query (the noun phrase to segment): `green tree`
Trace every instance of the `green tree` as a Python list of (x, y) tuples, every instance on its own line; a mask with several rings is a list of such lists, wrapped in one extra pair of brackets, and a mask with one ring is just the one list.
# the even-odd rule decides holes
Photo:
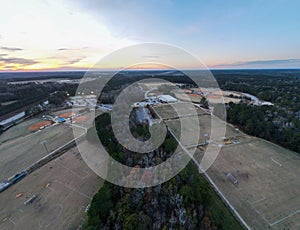
[(206, 98), (204, 97), (202, 97), (200, 101), (200, 103), (204, 108), (208, 109), (209, 108), (209, 104)]
[(105, 183), (98, 193), (94, 196), (92, 201), (91, 206), (88, 212), (88, 223), (87, 221), (88, 226), (97, 228), (97, 229), (103, 226), (103, 223), (105, 223), (110, 211), (113, 206), (112, 197), (111, 198), (112, 192), (108, 183)]
[(124, 224), (124, 230), (140, 230), (149, 229), (151, 220), (150, 217), (141, 212), (138, 214), (134, 213), (130, 215), (125, 219)]

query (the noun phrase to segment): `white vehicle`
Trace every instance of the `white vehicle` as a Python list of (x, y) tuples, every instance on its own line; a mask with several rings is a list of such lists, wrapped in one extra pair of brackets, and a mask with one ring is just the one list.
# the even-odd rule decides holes
[(87, 213), (90, 207), (90, 205), (89, 203), (85, 209), (86, 214)]

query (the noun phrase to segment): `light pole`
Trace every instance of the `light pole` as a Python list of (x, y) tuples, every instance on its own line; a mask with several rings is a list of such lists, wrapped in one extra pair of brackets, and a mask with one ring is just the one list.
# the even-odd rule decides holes
[(208, 138), (208, 134), (206, 133), (202, 135), (206, 138), (205, 139), (204, 143), (207, 144), (208, 144), (208, 141), (209, 143), (207, 136)]
[(238, 133), (239, 129), (237, 128), (235, 128), (235, 132), (236, 130), (234, 138), (236, 141)]
[(46, 140), (40, 142), (43, 146), (47, 154), (49, 154), (49, 152), (46, 145)]

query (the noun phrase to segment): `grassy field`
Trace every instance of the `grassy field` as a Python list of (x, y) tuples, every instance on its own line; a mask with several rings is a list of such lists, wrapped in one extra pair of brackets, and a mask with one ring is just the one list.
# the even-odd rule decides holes
[[(223, 147), (216, 161), (208, 171), (208, 173), (231, 203), (238, 211), (250, 226), (256, 229), (265, 229), (269, 227), (272, 229), (299, 229), (300, 225), (300, 183), (299, 179), (300, 171), (299, 165), (300, 161), (300, 157), (295, 153), (258, 138), (249, 137), (238, 144), (234, 145), (230, 145)], [(225, 173), (230, 173), (236, 177), (239, 183), (234, 186), (227, 178)]]
[[(185, 111), (186, 116), (180, 119), (175, 119), (177, 115), (170, 105), (162, 105), (158, 106), (154, 106), (154, 108), (157, 112), (165, 121), (168, 126), (175, 134), (178, 139), (182, 138), (182, 144), (188, 147), (199, 143), (203, 143), (207, 140), (210, 140), (212, 142), (217, 142), (222, 145), (224, 137), (231, 138), (235, 137), (237, 135), (244, 135), (243, 133), (237, 132), (233, 126), (227, 124), (223, 121), (215, 117), (205, 113), (201, 110), (195, 108), (198, 116), (188, 116), (193, 113), (189, 111)], [(195, 140), (195, 134), (193, 130), (199, 127), (200, 129), (197, 140)], [(182, 137), (180, 135), (183, 131), (186, 135)], [(199, 126), (195, 127), (196, 123)], [(169, 121), (168, 118), (172, 118)]]
[[(90, 170), (82, 159), (77, 149), (73, 148), (58, 158), (50, 162), (28, 176), (18, 183), (14, 185), (0, 194), (0, 229), (75, 229), (83, 223), (86, 217), (85, 209), (90, 202), (93, 196), (99, 189), (103, 182), (99, 177)], [(37, 196), (36, 200), (26, 206), (22, 203), (30, 198), (33, 194)], [(15, 196), (21, 192), (24, 194), (17, 199)]]
[[(161, 117), (163, 119), (171, 119), (176, 118), (180, 115), (184, 114), (185, 116), (199, 114), (205, 114), (202, 110), (191, 105), (191, 103), (179, 102), (180, 103), (169, 104), (165, 104), (153, 105), (153, 107)], [(175, 111), (178, 110), (178, 112)]]
[[(42, 141), (46, 141), (46, 146), (49, 152), (54, 150), (63, 145), (74, 138), (73, 129), (66, 124), (61, 124), (52, 126), (42, 130), (32, 133), (30, 133), (24, 136), (18, 136), (25, 133), (29, 125), (30, 121), (27, 121), (25, 125), (22, 123), (14, 127), (15, 129), (11, 131), (18, 137), (10, 139), (1, 144), (0, 145), (0, 166), (1, 170), (0, 181), (14, 175), (15, 173), (19, 172), (32, 164), (47, 154), (47, 153), (44, 147), (41, 143)], [(77, 132), (83, 133), (83, 129)], [(6, 136), (7, 132), (2, 135)]]
[(35, 118), (31, 118), (33, 119), (28, 119), (22, 122), (17, 125), (12, 127), (6, 131), (1, 135), (0, 136), (0, 144), (4, 143), (4, 142), (24, 136), (33, 132), (28, 129), (32, 124), (34, 124), (42, 121), (41, 119)]
[[(250, 227), (254, 229), (300, 229), (300, 182), (299, 178), (300, 172), (300, 158), (299, 154), (293, 152), (261, 139), (248, 136), (236, 130), (230, 125), (226, 125), (225, 137), (232, 137), (238, 134), (238, 139), (239, 143), (233, 144), (223, 145), (219, 154), (216, 160), (207, 172), (219, 189), (230, 203), (238, 212)], [(211, 143), (218, 146), (225, 143), (220, 139), (224, 133), (218, 131), (222, 125), (222, 121), (209, 115), (199, 115), (200, 133), (199, 143), (202, 143), (206, 138), (204, 135), (210, 136), (212, 127), (212, 118), (215, 123), (214, 136)], [(174, 119), (166, 122), (168, 126), (180, 138), (180, 128), (188, 132), (190, 125), (181, 127), (178, 120)], [(195, 154), (196, 160), (200, 162), (202, 158), (205, 149), (198, 149)], [(161, 116), (169, 116), (170, 113), (168, 107), (158, 109)], [(228, 172), (237, 179), (238, 184), (233, 184), (227, 177)], [(192, 136), (187, 135), (184, 139), (187, 146)], [(191, 130), (190, 135), (194, 135)]]

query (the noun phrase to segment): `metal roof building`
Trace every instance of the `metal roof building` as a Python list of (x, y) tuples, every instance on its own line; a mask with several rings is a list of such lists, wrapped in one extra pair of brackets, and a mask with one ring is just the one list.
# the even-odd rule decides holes
[(169, 95), (159, 95), (158, 98), (161, 102), (168, 103), (173, 103), (179, 101), (177, 99)]

